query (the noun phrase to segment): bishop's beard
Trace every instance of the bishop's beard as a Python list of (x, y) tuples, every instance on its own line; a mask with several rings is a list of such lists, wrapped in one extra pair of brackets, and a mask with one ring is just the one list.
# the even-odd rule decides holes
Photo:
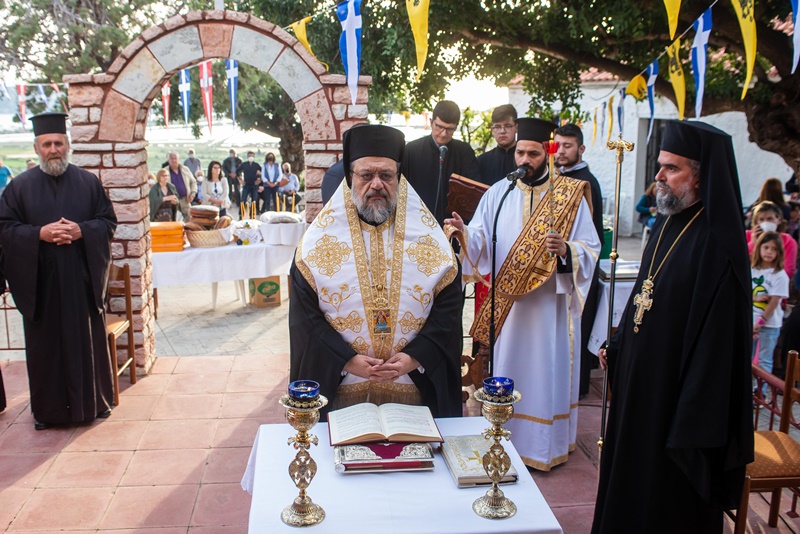
[(396, 195), (391, 195), (385, 190), (373, 190), (361, 197), (354, 188), (351, 192), (352, 199), (360, 216), (369, 223), (378, 225), (388, 220), (396, 208), (397, 203), (397, 199)]

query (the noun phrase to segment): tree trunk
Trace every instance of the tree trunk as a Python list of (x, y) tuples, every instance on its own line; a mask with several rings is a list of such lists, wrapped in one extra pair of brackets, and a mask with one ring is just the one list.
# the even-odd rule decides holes
[(773, 91), (769, 100), (760, 101), (748, 98), (745, 103), (745, 112), (748, 122), (748, 128), (750, 140), (758, 145), (761, 149), (778, 154), (797, 173), (800, 169), (800, 80), (796, 75), (773, 84)]

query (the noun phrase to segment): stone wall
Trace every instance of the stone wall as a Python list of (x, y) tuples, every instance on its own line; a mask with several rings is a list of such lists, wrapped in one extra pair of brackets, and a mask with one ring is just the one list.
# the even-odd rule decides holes
[[(66, 75), (70, 110), (73, 162), (98, 176), (114, 205), (119, 224), (111, 247), (114, 264), (129, 264), (131, 269), (137, 366), (147, 371), (155, 358), (154, 311), (147, 175), (147, 145), (145, 130), (148, 109), (166, 81), (177, 71), (209, 59), (228, 58), (252, 65), (272, 75), (294, 102), (303, 127), (306, 170), (306, 212), (309, 223), (321, 209), (320, 187), (325, 170), (341, 157), (343, 131), (367, 118), (368, 87), (372, 77), (361, 76), (356, 104), (352, 104), (344, 75), (327, 74), (324, 67), (292, 36), (279, 27), (248, 14), (231, 11), (197, 11), (173, 17), (145, 31), (127, 46), (104, 74)], [(123, 362), (127, 357), (126, 339), (120, 339), (119, 358)], [(124, 310), (124, 300), (118, 299), (111, 302), (112, 311)]]

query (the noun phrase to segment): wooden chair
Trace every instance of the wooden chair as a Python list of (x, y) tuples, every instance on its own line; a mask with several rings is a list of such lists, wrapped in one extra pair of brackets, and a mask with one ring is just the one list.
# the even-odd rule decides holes
[(768, 523), (770, 527), (776, 527), (780, 508), (782, 488), (800, 486), (800, 443), (788, 435), (792, 413), (793, 402), (800, 402), (800, 391), (795, 387), (800, 378), (800, 357), (797, 351), (789, 351), (787, 361), (787, 367), (779, 431), (755, 431), (755, 461), (747, 466), (744, 486), (740, 505), (736, 515), (735, 534), (744, 534), (746, 529), (750, 492), (761, 492), (772, 489), (771, 503)]
[[(135, 384), (137, 379), (136, 374), (134, 333), (133, 324), (130, 266), (126, 264), (122, 267), (112, 264), (110, 268), (107, 295), (108, 300), (113, 296), (124, 296), (125, 302), (125, 315), (106, 313), (106, 332), (114, 374), (114, 405), (119, 405), (120, 399), (119, 377), (128, 367), (129, 371), (131, 384)], [(120, 369), (117, 358), (116, 341), (127, 331), (128, 351), (128, 358)], [(112, 282), (122, 282), (122, 286)]]

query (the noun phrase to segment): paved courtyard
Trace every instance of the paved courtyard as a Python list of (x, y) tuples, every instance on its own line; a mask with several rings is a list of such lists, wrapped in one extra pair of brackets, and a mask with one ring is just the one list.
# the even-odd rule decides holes
[[(157, 328), (157, 361), (151, 372), (133, 385), (123, 376), (121, 403), (109, 418), (89, 425), (34, 431), (30, 409), (25, 365), (14, 353), (0, 354), (10, 407), (0, 414), (0, 532), (20, 533), (235, 534), (246, 532), (251, 500), (239, 484), (258, 425), (283, 422), (283, 410), (276, 404), (288, 380), (288, 306), (285, 286), (281, 307), (260, 309), (242, 305), (236, 298), (233, 282), (220, 283), (217, 310), (211, 310), (211, 293), (208, 285), (160, 288)], [(567, 534), (586, 534), (590, 528), (597, 481), (597, 439), (599, 426), (601, 374), (596, 373), (591, 393), (580, 402), (578, 447), (566, 464), (533, 477)], [(800, 520), (787, 518), (790, 499), (785, 495), (779, 529), (766, 527), (767, 505), (763, 496), (751, 496), (750, 526), (753, 533), (800, 532)], [(634, 259), (639, 240), (632, 239), (620, 248), (624, 258)], [(466, 413), (475, 413), (470, 405)]]

